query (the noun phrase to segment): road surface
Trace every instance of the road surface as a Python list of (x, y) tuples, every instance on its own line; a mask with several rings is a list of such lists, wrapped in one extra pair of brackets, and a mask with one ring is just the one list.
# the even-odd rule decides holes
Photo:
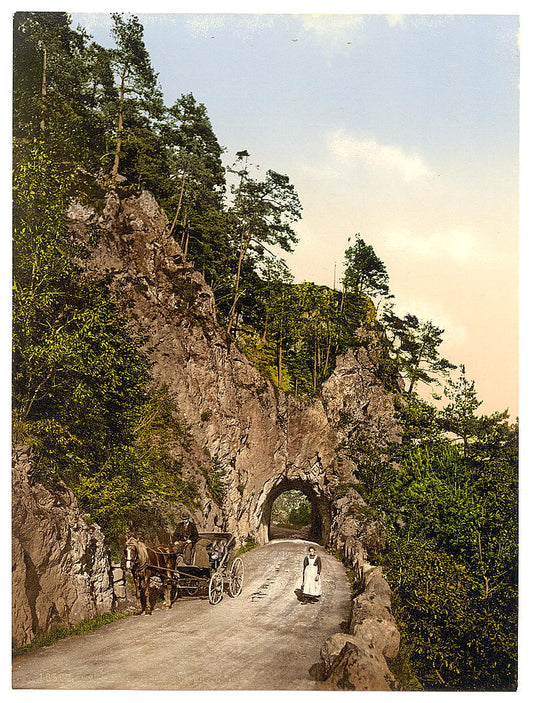
[(302, 562), (310, 542), (299, 540), (275, 540), (242, 556), (245, 568), (244, 588), (240, 596), (232, 600), (226, 593), (218, 605), (210, 605), (206, 598), (180, 598), (170, 611), (156, 609), (152, 616), (131, 616), (106, 625), (90, 634), (71, 637), (27, 655), (16, 657), (13, 663), (13, 688), (22, 689), (250, 690), (312, 690), (317, 687), (314, 675), (321, 646), (328, 637), (341, 629), (341, 622), (349, 618), (350, 590), (345, 571), (340, 562), (317, 546), (323, 565), (323, 595), (318, 603), (302, 604), (295, 593), (301, 584)]

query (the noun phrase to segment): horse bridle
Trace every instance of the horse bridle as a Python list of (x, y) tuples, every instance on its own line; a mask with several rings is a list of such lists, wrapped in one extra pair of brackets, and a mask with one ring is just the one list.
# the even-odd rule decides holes
[(127, 570), (132, 571), (133, 567), (137, 564), (137, 570), (142, 570), (146, 566), (146, 562), (143, 564), (140, 563), (140, 557), (137, 539), (131, 538), (126, 542), (125, 549), (126, 557), (126, 561), (125, 565)]

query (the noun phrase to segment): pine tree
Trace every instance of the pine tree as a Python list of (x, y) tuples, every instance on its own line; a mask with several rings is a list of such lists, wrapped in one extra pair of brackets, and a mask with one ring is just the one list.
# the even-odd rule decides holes
[(267, 246), (277, 246), (290, 253), (297, 238), (292, 226), (301, 216), (301, 205), (297, 194), (288, 177), (271, 170), (267, 170), (266, 177), (262, 182), (251, 178), (247, 161), (248, 151), (238, 152), (237, 169), (232, 171), (238, 175), (238, 184), (233, 186), (234, 200), (230, 212), (238, 258), (232, 306), (229, 315), (227, 328), (230, 333), (234, 327), (241, 286), (241, 279), (247, 257), (251, 258), (252, 270), (255, 270), (256, 262), (262, 260), (268, 251)]
[(162, 109), (160, 92), (157, 86), (157, 76), (152, 67), (149, 55), (143, 40), (144, 30), (137, 17), (133, 15), (124, 20), (123, 13), (112, 13), (113, 24), (112, 33), (117, 45), (112, 55), (112, 65), (118, 81), (118, 97), (116, 109), (117, 115), (116, 140), (113, 164), (111, 172), (113, 180), (117, 179), (122, 152), (126, 126), (137, 117), (147, 114), (151, 115)]

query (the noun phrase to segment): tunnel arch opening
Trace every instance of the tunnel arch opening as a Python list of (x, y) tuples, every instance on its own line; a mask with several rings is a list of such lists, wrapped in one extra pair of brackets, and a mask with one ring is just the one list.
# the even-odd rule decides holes
[(281, 494), (291, 491), (297, 491), (303, 494), (310, 504), (310, 523), (308, 533), (308, 539), (323, 545), (328, 542), (331, 523), (331, 517), (329, 501), (317, 492), (312, 484), (299, 478), (284, 478), (273, 487), (267, 496), (263, 507), (261, 528), (263, 544), (274, 538), (271, 531), (272, 513), (274, 503)]
[(282, 493), (273, 501), (269, 526), (269, 539), (284, 538), (309, 539), (310, 534), (312, 510), (310, 501), (301, 491), (292, 489)]

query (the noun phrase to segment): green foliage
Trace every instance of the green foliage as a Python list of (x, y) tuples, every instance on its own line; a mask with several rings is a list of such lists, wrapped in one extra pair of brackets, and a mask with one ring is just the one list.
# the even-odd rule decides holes
[(355, 242), (345, 250), (345, 269), (343, 283), (345, 290), (356, 294), (359, 299), (364, 295), (372, 296), (377, 295), (391, 297), (389, 287), (389, 278), (384, 264), (376, 254), (372, 246), (365, 243), (359, 233), (354, 236)]
[(110, 52), (90, 42), (84, 30), (76, 31), (69, 27), (70, 17), (63, 12), (17, 12), (14, 17), (14, 121), (14, 134), (17, 140), (31, 141), (36, 138), (45, 140), (47, 147), (57, 158), (84, 164), (90, 168), (99, 168), (102, 155), (106, 152), (106, 132), (109, 127), (108, 108), (115, 96), (109, 63)]
[(290, 253), (297, 239), (292, 225), (301, 218), (301, 205), (297, 194), (288, 177), (271, 170), (267, 170), (265, 179), (261, 181), (251, 177), (247, 151), (237, 153), (237, 162), (230, 171), (238, 177), (237, 185), (232, 185), (233, 202), (228, 212), (233, 246), (239, 252), (235, 277), (233, 300), (230, 310), (227, 330), (232, 333), (237, 315), (239, 300), (247, 284), (247, 279), (253, 284), (257, 276), (257, 266), (272, 254), (267, 247), (275, 246)]
[[(240, 327), (238, 342), (253, 363), (282, 390), (291, 392), (298, 396), (312, 396), (317, 394), (335, 366), (337, 355), (352, 347), (359, 346), (358, 333), (362, 324), (372, 327), (376, 325), (375, 310), (370, 300), (366, 297), (360, 298), (360, 305), (353, 304), (356, 297), (308, 282), (294, 284), (290, 275), (282, 267), (275, 271), (271, 268), (265, 271), (265, 281), (257, 288), (256, 301), (261, 307), (255, 319)], [(376, 360), (379, 373), (388, 388), (397, 386), (397, 365), (383, 352)]]
[(290, 524), (295, 526), (300, 527), (311, 524), (311, 504), (307, 501), (302, 503), (297, 507), (291, 509), (289, 513), (288, 519)]
[(334, 491), (334, 499), (337, 500), (344, 497), (354, 490), (357, 491), (359, 488), (359, 484), (352, 482), (348, 482), (346, 483), (342, 483), (337, 486)]
[(209, 465), (203, 470), (209, 492), (217, 505), (222, 506), (226, 493), (227, 488), (226, 481), (227, 470), (218, 457), (213, 457)]
[[(157, 77), (154, 71), (143, 38), (144, 30), (135, 14), (125, 19), (123, 13), (115, 13), (111, 15), (113, 24), (111, 32), (117, 46), (111, 53), (111, 68), (117, 84), (118, 99), (115, 104), (117, 127), (114, 159), (112, 174), (116, 177), (121, 161), (123, 170), (131, 177), (131, 165), (134, 164), (134, 172), (142, 182), (147, 169), (153, 176), (155, 169), (146, 167), (157, 153), (159, 144), (157, 140), (147, 150), (147, 146), (153, 138), (152, 127), (153, 121), (162, 115), (163, 109), (162, 97), (156, 83)], [(125, 168), (123, 149), (126, 149), (129, 166)]]
[(271, 519), (273, 523), (290, 528), (298, 528), (311, 524), (311, 506), (309, 500), (301, 491), (295, 490), (290, 490), (284, 492), (277, 497), (272, 506)]
[(440, 376), (447, 378), (450, 370), (457, 368), (438, 353), (444, 331), (430, 321), (422, 322), (414, 315), (408, 314), (401, 318), (394, 314), (391, 306), (386, 306), (383, 315), (383, 322), (385, 326), (385, 335), (384, 339), (400, 369), (404, 372), (408, 382), (408, 395), (412, 394), (419, 382), (429, 385), (433, 383), (440, 384)]
[(516, 686), (517, 630), (517, 570), (518, 504), (517, 483), (518, 457), (517, 426), (508, 426), (505, 413), (476, 417), (472, 411), (478, 405), (473, 384), (461, 382), (460, 387), (467, 391), (469, 413), (464, 416), (465, 403), (457, 404), (458, 419), (468, 417), (469, 439), (467, 453), (449, 432), (451, 412), (450, 406), (441, 412), (414, 397), (399, 406), (406, 427), (402, 444), (387, 446), (376, 441), (373, 447), (365, 438), (352, 441), (347, 450), (358, 463), (358, 477), (363, 483), (358, 488), (371, 507), (383, 514), (387, 529), (387, 549), (378, 557), (393, 591), (394, 610), (403, 638), (399, 670), (405, 675), (404, 686), (438, 690), (513, 690)]
[(258, 545), (257, 543), (251, 535), (247, 535), (245, 539), (244, 543), (236, 552), (236, 556), (239, 556), (257, 547)]

